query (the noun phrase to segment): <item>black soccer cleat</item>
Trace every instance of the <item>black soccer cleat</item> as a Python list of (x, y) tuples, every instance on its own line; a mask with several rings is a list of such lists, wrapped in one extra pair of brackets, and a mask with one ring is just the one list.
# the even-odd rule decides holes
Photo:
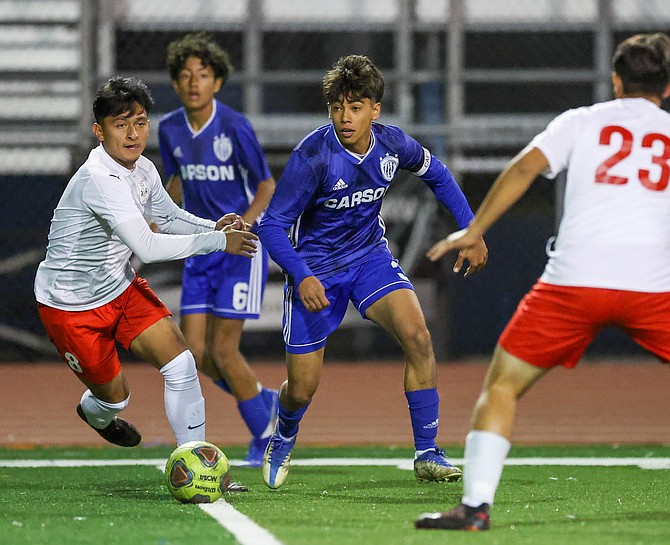
[(448, 530), (479, 531), (488, 530), (490, 527), (489, 504), (484, 503), (477, 507), (472, 507), (462, 504), (447, 512), (439, 513), (426, 513), (420, 516), (415, 522), (416, 529), (439, 529)]
[(80, 404), (78, 404), (76, 409), (79, 416), (83, 420), (105, 440), (113, 444), (124, 447), (133, 447), (139, 444), (141, 440), (141, 435), (137, 429), (131, 424), (120, 417), (116, 417), (111, 421), (109, 425), (102, 429), (95, 428), (88, 422)]

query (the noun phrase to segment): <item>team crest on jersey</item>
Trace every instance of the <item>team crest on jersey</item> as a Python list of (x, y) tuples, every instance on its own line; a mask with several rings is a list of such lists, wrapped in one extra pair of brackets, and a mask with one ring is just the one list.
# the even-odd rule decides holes
[(149, 189), (147, 184), (145, 180), (141, 180), (138, 184), (139, 198), (141, 204), (146, 204), (148, 200), (149, 194)]
[(388, 154), (380, 159), (380, 169), (383, 176), (387, 181), (391, 181), (395, 174), (399, 164), (399, 160), (397, 156), (398, 155), (392, 156)]
[(231, 139), (227, 137), (222, 133), (221, 135), (214, 138), (213, 147), (214, 152), (217, 158), (222, 162), (224, 162), (228, 160), (232, 154), (233, 148)]

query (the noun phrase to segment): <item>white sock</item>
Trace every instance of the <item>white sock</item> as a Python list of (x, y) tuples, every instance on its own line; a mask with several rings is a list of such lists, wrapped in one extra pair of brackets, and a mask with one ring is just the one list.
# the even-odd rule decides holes
[(86, 390), (82, 396), (80, 404), (89, 424), (95, 428), (99, 429), (103, 429), (109, 425), (111, 421), (115, 418), (116, 414), (125, 409), (129, 402), (130, 396), (120, 403), (109, 403), (101, 400), (94, 396), (90, 390)]
[(507, 439), (493, 432), (473, 430), (467, 435), (464, 459), (464, 472), (463, 476), (464, 490), (462, 501), (465, 505), (476, 507), (484, 503), (493, 504), (495, 494), (502, 474), (503, 466), (511, 445)]
[(189, 441), (205, 441), (205, 405), (198, 377), (196, 364), (191, 352), (186, 350), (169, 362), (160, 370), (164, 378), (164, 398), (166, 415), (176, 438), (177, 446)]

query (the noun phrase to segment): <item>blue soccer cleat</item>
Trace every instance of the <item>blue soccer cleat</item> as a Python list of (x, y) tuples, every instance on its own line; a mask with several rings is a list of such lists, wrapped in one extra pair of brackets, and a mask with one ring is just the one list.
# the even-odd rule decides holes
[(262, 473), (265, 483), (269, 488), (276, 489), (282, 486), (288, 475), (291, 451), (296, 441), (296, 435), (289, 439), (281, 437), (276, 430), (271, 437), (264, 456), (262, 468)]
[(421, 482), (425, 481), (442, 482), (451, 482), (459, 480), (462, 475), (462, 470), (451, 464), (448, 460), (444, 450), (437, 447), (426, 451), (418, 455), (414, 460), (414, 471), (416, 479)]

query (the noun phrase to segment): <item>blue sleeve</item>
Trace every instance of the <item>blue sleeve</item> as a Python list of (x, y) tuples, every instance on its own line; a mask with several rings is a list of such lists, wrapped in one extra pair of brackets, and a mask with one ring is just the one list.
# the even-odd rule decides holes
[(465, 196), (447, 167), (427, 149), (422, 147), (416, 140), (403, 133), (405, 141), (402, 168), (409, 170), (422, 179), (428, 186), (442, 204), (454, 217), (460, 229), (467, 227), (474, 217), (473, 213)]
[(272, 177), (271, 173), (261, 146), (250, 123), (247, 121), (244, 123), (240, 124), (237, 131), (237, 135), (240, 148), (238, 151), (240, 160), (243, 167), (249, 171), (249, 179), (252, 186), (255, 190), (259, 183)]
[(284, 272), (293, 278), (295, 287), (299, 285), (306, 276), (313, 276), (312, 272), (305, 262), (295, 250), (287, 231), (295, 227), (297, 220), (310, 203), (318, 188), (318, 179), (312, 167), (303, 155), (298, 151), (293, 151), (280, 178), (270, 203), (260, 223), (258, 230), (258, 235), (262, 243), (274, 261), (281, 267)]
[(158, 133), (159, 149), (162, 161), (164, 173), (166, 180), (174, 175), (179, 173), (179, 167), (172, 154), (173, 150), (171, 148), (165, 127), (162, 123), (159, 123)]
[(299, 257), (292, 245), (287, 234), (287, 229), (281, 219), (273, 217), (267, 210), (260, 223), (258, 230), (259, 238), (271, 257), (282, 269), (284, 273), (292, 277), (295, 287), (299, 286), (302, 281), (305, 277), (314, 275), (303, 259)]
[(465, 196), (450, 172), (447, 167), (427, 150), (424, 151), (430, 158), (430, 163), (427, 171), (423, 174), (416, 174), (421, 177), (442, 204), (448, 209), (455, 219), (460, 229), (466, 228), (475, 217)]

